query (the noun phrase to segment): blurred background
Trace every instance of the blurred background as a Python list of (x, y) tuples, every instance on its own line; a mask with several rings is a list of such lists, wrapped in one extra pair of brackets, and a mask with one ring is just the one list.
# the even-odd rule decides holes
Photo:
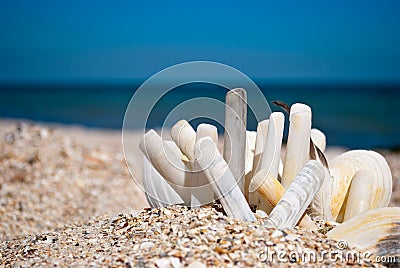
[[(29, 119), (34, 121), (81, 125), (90, 127), (120, 129), (125, 110), (131, 97), (143, 81), (164, 68), (187, 61), (202, 60), (221, 62), (238, 69), (255, 81), (269, 101), (278, 99), (289, 104), (300, 101), (310, 105), (313, 110), (313, 126), (322, 130), (327, 134), (329, 145), (340, 145), (352, 148), (377, 148), (400, 149), (400, 143), (400, 34), (400, 1), (282, 1), (271, 3), (227, 1), (71, 1), (0, 1), (0, 117)], [(209, 85), (192, 85), (185, 89), (177, 89), (174, 95), (164, 100), (178, 102), (191, 97), (187, 92), (204, 91), (218, 99), (223, 99), (223, 94)], [(163, 116), (153, 116), (149, 125), (155, 127), (162, 125)], [(256, 122), (249, 121), (249, 129), (255, 129)]]

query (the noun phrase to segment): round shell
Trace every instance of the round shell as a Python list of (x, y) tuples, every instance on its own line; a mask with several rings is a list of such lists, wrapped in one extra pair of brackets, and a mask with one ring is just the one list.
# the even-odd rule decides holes
[(346, 205), (346, 199), (352, 179), (356, 173), (361, 170), (368, 170), (371, 177), (373, 177), (372, 184), (372, 192), (369, 209), (388, 206), (390, 200), (392, 189), (392, 177), (390, 169), (384, 157), (378, 153), (373, 151), (359, 150), (353, 150), (340, 155), (334, 159), (330, 164), (330, 169), (333, 180), (333, 184), (331, 206), (333, 218), (339, 220), (343, 217)]
[(400, 208), (396, 207), (385, 207), (371, 210), (365, 212), (357, 215), (338, 226), (327, 233), (328, 237), (338, 240), (345, 240), (349, 246), (357, 248), (362, 251), (367, 252), (375, 256), (400, 256)]

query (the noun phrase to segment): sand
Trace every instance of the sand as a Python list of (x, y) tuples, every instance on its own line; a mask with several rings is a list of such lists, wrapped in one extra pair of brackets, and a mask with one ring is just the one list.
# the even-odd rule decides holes
[[(68, 266), (118, 266), (179, 267), (183, 266), (202, 267), (202, 263), (219, 266), (234, 265), (245, 267), (251, 264), (263, 266), (269, 264), (260, 260), (256, 251), (259, 246), (242, 243), (232, 250), (236, 242), (235, 234), (243, 233), (242, 241), (263, 238), (260, 245), (273, 240), (271, 236), (273, 231), (261, 228), (257, 235), (253, 234), (260, 224), (238, 222), (226, 217), (211, 207), (193, 211), (180, 207), (175, 207), (168, 210), (142, 210), (148, 206), (144, 195), (130, 175), (123, 155), (120, 131), (82, 128), (78, 126), (48, 125), (16, 122), (12, 120), (0, 120), (0, 264), (7, 266), (55, 265)], [(288, 241), (284, 238), (276, 245), (297, 247), (301, 249), (314, 247), (318, 249), (324, 245), (330, 250), (334, 249), (335, 241), (329, 241), (324, 235), (296, 229), (290, 234), (298, 238)], [(387, 151), (380, 151), (386, 158), (392, 170), (393, 176), (393, 193), (390, 206), (400, 206), (400, 158), (398, 154)], [(327, 158), (331, 158), (343, 151), (343, 148), (328, 147)], [(225, 244), (219, 245), (222, 239), (226, 238), (232, 247), (227, 249)], [(204, 240), (206, 236), (204, 232), (209, 232), (215, 241)], [(225, 230), (236, 227), (245, 230), (229, 232)], [(143, 158), (137, 152), (133, 161), (139, 161)], [(195, 218), (202, 214), (214, 220)], [(175, 226), (170, 233), (166, 232), (166, 228), (171, 225)], [(140, 181), (141, 174), (139, 170), (134, 176)], [(202, 224), (191, 226), (193, 219)]]
[(19, 124), (7, 123), (1, 124), (0, 145), (0, 194), (1, 198), (0, 211), (1, 218), (0, 225), (0, 239), (7, 239), (12, 237), (53, 230), (58, 226), (70, 223), (88, 220), (98, 216), (134, 212), (147, 206), (145, 197), (128, 172), (121, 148), (121, 134), (117, 131), (102, 131), (86, 130), (82, 128), (46, 127), (25, 123)]

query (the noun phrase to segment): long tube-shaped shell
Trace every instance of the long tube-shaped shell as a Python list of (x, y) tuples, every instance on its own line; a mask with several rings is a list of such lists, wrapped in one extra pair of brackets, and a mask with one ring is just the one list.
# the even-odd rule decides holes
[(318, 161), (310, 160), (296, 177), (278, 203), (272, 211), (265, 223), (266, 227), (285, 228), (291, 228), (295, 227), (318, 190), (321, 186), (324, 178), (324, 168)]
[(183, 200), (177, 192), (171, 186), (158, 172), (152, 165), (146, 157), (144, 157), (143, 170), (143, 184), (145, 191), (145, 195), (148, 202), (151, 208), (163, 207), (171, 205), (180, 204), (184, 204)]
[[(214, 192), (206, 176), (200, 169), (198, 163), (194, 162), (194, 172), (193, 176), (192, 185), (191, 207), (198, 207), (205, 204), (211, 203), (214, 199)], [(210, 137), (216, 145), (218, 142), (218, 134), (217, 129), (215, 126), (208, 124), (200, 124), (197, 128), (196, 137), (196, 141), (202, 138), (206, 137)], [(193, 151), (194, 153), (194, 146)]]
[(266, 139), (268, 131), (269, 120), (263, 120), (258, 124), (257, 129), (255, 148), (252, 170), (248, 176), (246, 176), (245, 186), (245, 196), (250, 206), (256, 206), (258, 205), (259, 195), (257, 192), (249, 192), (248, 189), (251, 180), (254, 175), (260, 170), (261, 164), (261, 159), (263, 151), (264, 151)]
[(370, 209), (371, 198), (373, 189), (373, 177), (370, 176), (370, 170), (359, 170), (354, 176), (351, 183), (347, 200), (344, 218), (344, 222), (349, 219), (358, 214), (360, 214)]
[(332, 160), (330, 164), (330, 170), (334, 180), (333, 185), (331, 206), (333, 218), (339, 221), (343, 218), (346, 206), (345, 201), (352, 179), (356, 172), (364, 169), (370, 171), (370, 175), (373, 179), (373, 187), (369, 209), (387, 206), (390, 200), (392, 189), (392, 177), (389, 166), (384, 158), (378, 153), (373, 151), (359, 150), (353, 150), (340, 155)]
[[(253, 191), (257, 190), (260, 195), (266, 200), (274, 207), (278, 204), (279, 200), (281, 199), (285, 192), (284, 188), (278, 180), (270, 176), (265, 169), (261, 169), (253, 178), (252, 182), (250, 184), (249, 191)], [(317, 229), (316, 225), (306, 213), (299, 222), (299, 226), (309, 229)]]
[(320, 152), (324, 152), (326, 147), (326, 137), (324, 133), (321, 130), (314, 128), (312, 129), (311, 130), (311, 138), (315, 146), (316, 146), (322, 151)]
[(253, 131), (246, 131), (246, 148), (245, 165), (245, 169), (244, 194), (247, 201), (249, 196), (249, 191), (248, 187), (251, 179), (252, 174), (252, 170), (254, 159), (255, 147), (256, 141), (256, 137), (257, 133)]
[[(312, 201), (309, 209), (310, 213), (318, 215), (323, 219), (327, 221), (332, 221), (333, 219), (332, 217), (331, 206), (332, 186), (333, 182), (332, 178), (329, 172), (328, 168), (325, 168), (325, 178), (323, 184)], [(318, 129), (313, 128), (311, 131), (311, 139), (316, 147), (322, 152), (324, 152), (326, 147), (326, 137), (324, 133)], [(319, 156), (315, 150), (316, 155), (319, 160)]]
[[(271, 114), (269, 121), (268, 133), (267, 136), (264, 150), (262, 154), (261, 164), (261, 168), (268, 171), (268, 175), (274, 178), (278, 178), (280, 159), (282, 141), (284, 126), (284, 117), (283, 113), (279, 112), (275, 112)], [(273, 207), (261, 197), (259, 200), (258, 208), (268, 213), (270, 213)]]
[(286, 149), (284, 168), (282, 178), (282, 185), (286, 188), (288, 188), (298, 173), (304, 166), (308, 159), (309, 155), (310, 146), (311, 124), (311, 108), (304, 104), (297, 103), (292, 105), (290, 113), (290, 120), (288, 137)]
[(279, 166), (282, 141), (284, 125), (284, 117), (283, 113), (279, 112), (273, 112), (270, 117), (267, 137), (264, 150), (262, 154), (261, 167), (262, 169), (266, 169), (271, 177), (276, 178), (278, 177)]
[(161, 138), (154, 130), (149, 130), (142, 138), (139, 147), (145, 156), (162, 177), (167, 180), (174, 189), (181, 197), (184, 201), (186, 206), (190, 204), (190, 190), (186, 187), (190, 186), (187, 178), (186, 167), (180, 158)]
[(227, 92), (226, 97), (225, 122), (224, 145), (224, 150), (223, 154), (224, 158), (228, 163), (229, 167), (235, 178), (241, 191), (244, 192), (245, 159), (246, 141), (247, 108), (247, 94), (245, 90), (241, 88), (237, 88)]
[(326, 221), (333, 221), (331, 206), (332, 191), (332, 187), (333, 181), (331, 176), (327, 167), (324, 167), (324, 180), (322, 185), (312, 201), (309, 207), (309, 213), (315, 216), (318, 216)]
[(261, 168), (261, 163), (262, 153), (264, 152), (266, 140), (267, 139), (269, 124), (269, 119), (265, 120), (264, 120), (259, 123), (258, 122), (256, 140), (254, 157), (252, 171), (252, 176), (254, 176)]
[(222, 156), (217, 149), (216, 145), (211, 138), (205, 137), (197, 141), (195, 147), (195, 152), (196, 160), (204, 171), (215, 192), (220, 200), (223, 207), (228, 216), (231, 217), (241, 219), (245, 221), (256, 221), (255, 217), (247, 203), (243, 194), (237, 184), (236, 180)]
[(397, 256), (397, 265), (400, 260), (400, 208), (396, 207), (384, 207), (367, 211), (352, 218), (344, 222), (327, 233), (328, 237), (338, 240), (345, 240), (349, 246), (357, 248), (362, 251), (367, 252), (375, 256)]
[(245, 172), (246, 176), (247, 174), (251, 175), (251, 172), (254, 160), (255, 145), (256, 141), (256, 137), (257, 133), (254, 131), (246, 131), (246, 144), (245, 163)]
[(186, 120), (179, 120), (171, 129), (171, 137), (175, 142), (178, 146), (182, 152), (189, 160), (193, 161), (194, 159), (194, 147), (196, 140), (196, 133), (194, 130)]

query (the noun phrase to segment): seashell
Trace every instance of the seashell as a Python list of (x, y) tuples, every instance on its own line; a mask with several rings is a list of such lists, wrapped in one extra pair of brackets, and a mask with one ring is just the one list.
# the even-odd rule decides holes
[(324, 177), (324, 169), (321, 163), (311, 159), (299, 173), (289, 187), (278, 203), (272, 211), (265, 223), (266, 227), (285, 228), (292, 228), (296, 226), (308, 206), (323, 183)]
[(291, 106), (290, 113), (290, 122), (286, 150), (284, 166), (282, 177), (282, 185), (288, 189), (288, 188), (298, 173), (304, 166), (308, 160), (310, 147), (311, 123), (311, 108), (304, 104), (297, 103)]
[(321, 187), (312, 201), (309, 208), (309, 213), (313, 215), (319, 216), (321, 218), (326, 221), (333, 221), (332, 211), (331, 207), (332, 191), (333, 180), (329, 172), (328, 168), (324, 167), (324, 179), (323, 183)]
[(244, 193), (245, 160), (246, 142), (247, 106), (247, 94), (245, 90), (240, 88), (229, 90), (226, 95), (225, 118), (224, 148), (223, 156), (234, 176), (242, 193)]
[(324, 133), (320, 130), (315, 128), (312, 128), (311, 131), (311, 138), (315, 146), (316, 146), (321, 150), (319, 151), (324, 152), (326, 147), (326, 137)]
[(201, 168), (202, 168), (228, 216), (246, 221), (256, 221), (255, 217), (246, 201), (244, 196), (240, 189), (234, 176), (213, 141), (209, 136), (198, 140), (195, 145), (195, 152), (196, 160)]
[(164, 179), (168, 181), (171, 186), (181, 197), (184, 201), (185, 206), (190, 204), (190, 190), (185, 187), (190, 186), (188, 179), (187, 178), (187, 169), (181, 158), (177, 155), (175, 150), (168, 146), (154, 130), (149, 130), (142, 138), (139, 147), (142, 152), (152, 165)]
[(257, 129), (256, 140), (255, 145), (255, 149), (253, 161), (253, 166), (251, 172), (246, 176), (245, 187), (245, 196), (248, 201), (250, 205), (255, 207), (258, 205), (258, 201), (259, 197), (257, 192), (249, 192), (248, 189), (250, 182), (252, 178), (257, 172), (260, 168), (261, 164), (261, 159), (262, 153), (264, 150), (267, 135), (268, 131), (269, 120), (263, 120), (258, 124)]
[(339, 225), (327, 233), (327, 236), (333, 239), (346, 241), (349, 246), (354, 247), (362, 251), (367, 252), (375, 256), (397, 256), (397, 260), (399, 260), (400, 254), (400, 208), (396, 207), (383, 207), (370, 210), (355, 216)]
[[(329, 172), (328, 167), (325, 167), (325, 178), (323, 183), (320, 189), (317, 193), (315, 197), (312, 201), (309, 208), (309, 212), (314, 215), (319, 216), (326, 221), (332, 221), (333, 219), (331, 211), (331, 200), (333, 180)], [(317, 129), (313, 128), (311, 131), (311, 138), (313, 146), (310, 147), (310, 158), (313, 152), (315, 159), (317, 159), (322, 163), (327, 165), (326, 160), (321, 158), (320, 152), (323, 153), (326, 147), (326, 138), (325, 134), (321, 131)], [(319, 149), (320, 153), (317, 151), (317, 147)]]
[[(192, 174), (191, 203), (191, 207), (198, 207), (202, 205), (211, 203), (214, 199), (214, 192), (205, 174), (203, 173), (198, 165), (198, 163), (194, 162), (194, 173)], [(196, 141), (202, 138), (206, 137), (210, 137), (216, 145), (218, 142), (218, 134), (217, 129), (215, 126), (208, 124), (200, 124), (197, 128), (196, 137)], [(193, 151), (194, 153), (194, 146)]]
[(253, 163), (252, 172), (252, 178), (261, 168), (261, 160), (262, 154), (264, 150), (267, 136), (268, 135), (269, 119), (265, 120), (264, 120), (259, 123), (258, 122), (257, 130), (255, 146), (254, 158)]
[(372, 196), (373, 178), (370, 174), (370, 170), (363, 169), (356, 172), (351, 182), (347, 199), (344, 220), (345, 221), (349, 219), (358, 214), (360, 214), (370, 209), (371, 198)]
[(326, 145), (326, 138), (324, 134), (320, 130), (316, 129), (311, 129), (310, 153), (309, 158), (317, 160), (322, 163), (325, 168), (325, 178), (323, 183), (320, 189), (317, 193), (315, 197), (312, 201), (308, 210), (310, 214), (312, 214), (320, 217), (326, 221), (332, 221), (333, 219), (331, 211), (331, 206), (332, 190), (333, 180), (329, 172), (328, 165), (327, 161), (323, 153), (325, 149)]
[[(330, 164), (330, 171), (333, 178), (333, 182), (331, 206), (333, 219), (335, 219), (339, 222), (341, 222), (344, 216), (347, 204), (346, 203), (346, 198), (353, 178), (356, 173), (361, 170), (368, 170), (369, 172), (364, 174), (373, 177), (372, 192), (369, 209), (388, 206), (392, 190), (392, 176), (386, 160), (378, 153), (373, 151), (359, 150), (353, 150), (340, 155), (334, 159)], [(358, 191), (359, 195), (365, 194), (362, 192)]]
[(246, 200), (248, 200), (249, 194), (249, 192), (248, 187), (251, 179), (252, 173), (252, 168), (254, 160), (255, 146), (257, 133), (254, 131), (246, 131), (246, 147), (245, 166), (245, 170), (244, 193)]
[(180, 204), (184, 204), (183, 200), (180, 196), (165, 180), (151, 164), (146, 157), (144, 157), (143, 172), (143, 184), (145, 191), (145, 195), (148, 202), (151, 208), (163, 207), (171, 205)]
[[(283, 113), (279, 112), (275, 112), (271, 114), (269, 121), (268, 133), (266, 139), (265, 147), (261, 157), (260, 168), (268, 171), (268, 175), (274, 178), (278, 177), (282, 141), (284, 125), (284, 117)], [(262, 210), (268, 213), (272, 211), (272, 206), (262, 198), (259, 198), (257, 207)]]
[(283, 174), (283, 163), (282, 159), (280, 159), (279, 168), (279, 169), (278, 173), (280, 178), (282, 178)]
[(267, 170), (270, 176), (276, 178), (278, 177), (280, 158), (281, 149), (283, 133), (284, 125), (284, 117), (283, 113), (279, 112), (273, 112), (270, 117), (267, 137), (264, 150), (262, 154), (261, 165), (261, 169)]
[(254, 131), (246, 131), (246, 143), (245, 162), (245, 175), (251, 174), (254, 159), (255, 145), (256, 141), (256, 137), (257, 133)]
[(189, 123), (185, 120), (179, 120), (171, 129), (171, 137), (173, 141), (177, 144), (179, 148), (182, 152), (189, 160), (189, 161), (193, 161), (194, 159), (194, 147), (196, 140), (196, 133)]
[[(260, 195), (274, 207), (276, 206), (286, 191), (279, 181), (275, 178), (271, 177), (265, 169), (262, 169), (254, 176), (249, 189), (251, 191), (258, 191)], [(299, 226), (309, 229), (317, 229), (317, 226), (306, 213), (299, 222)]]

